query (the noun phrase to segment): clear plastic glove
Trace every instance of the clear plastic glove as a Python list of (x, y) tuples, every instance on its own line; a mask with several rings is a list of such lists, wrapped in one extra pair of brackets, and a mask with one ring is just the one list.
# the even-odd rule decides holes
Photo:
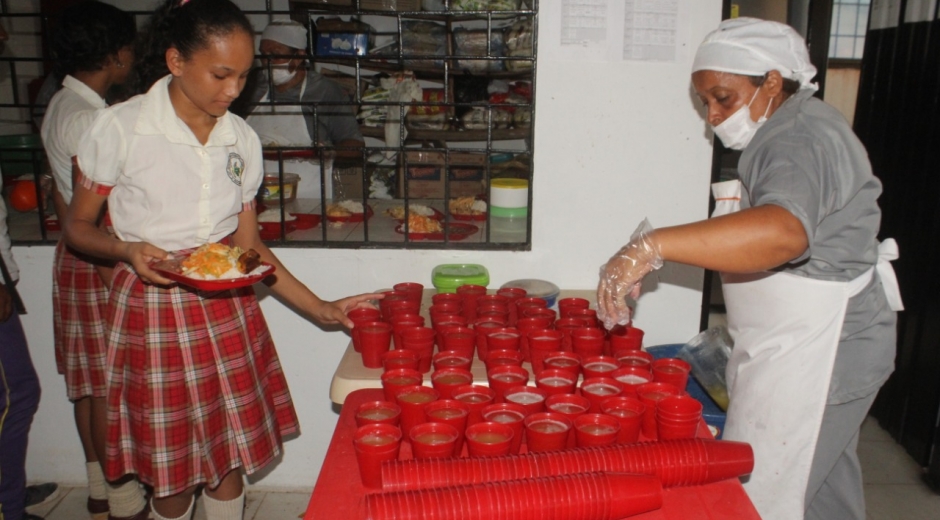
[(621, 248), (609, 261), (600, 268), (600, 278), (597, 294), (597, 314), (608, 330), (618, 325), (628, 325), (631, 319), (631, 310), (626, 301), (627, 296), (635, 299), (639, 296), (641, 281), (647, 274), (662, 267), (663, 261), (659, 246), (651, 236), (653, 229), (648, 220), (644, 219), (632, 235), (629, 243)]

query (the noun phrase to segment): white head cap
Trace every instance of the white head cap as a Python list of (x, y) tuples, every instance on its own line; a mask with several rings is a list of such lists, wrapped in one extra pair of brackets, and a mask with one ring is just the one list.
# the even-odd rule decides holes
[(301, 24), (295, 21), (289, 20), (272, 21), (265, 29), (262, 34), (261, 39), (274, 41), (295, 49), (302, 50), (307, 48), (307, 29)]
[(692, 72), (703, 70), (711, 70), (751, 76), (762, 76), (773, 69), (779, 71), (783, 78), (794, 80), (800, 83), (801, 87), (815, 90), (819, 87), (810, 81), (816, 75), (817, 69), (810, 61), (808, 50), (804, 40), (793, 28), (785, 24), (753, 18), (741, 17), (722, 21), (717, 30), (708, 34), (698, 49), (693, 62)]

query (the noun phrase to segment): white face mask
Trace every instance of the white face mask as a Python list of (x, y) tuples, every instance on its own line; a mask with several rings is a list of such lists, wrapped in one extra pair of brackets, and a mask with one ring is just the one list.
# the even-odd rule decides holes
[(274, 85), (281, 85), (285, 84), (294, 78), (297, 74), (297, 70), (291, 71), (289, 69), (289, 64), (284, 64), (280, 65), (271, 65), (271, 80)]
[(767, 115), (771, 105), (770, 101), (764, 114), (756, 122), (751, 119), (750, 114), (750, 107), (759, 91), (758, 87), (748, 104), (742, 107), (724, 121), (718, 125), (713, 127), (713, 131), (721, 140), (725, 147), (735, 150), (743, 150), (749, 143), (758, 130), (767, 119)]

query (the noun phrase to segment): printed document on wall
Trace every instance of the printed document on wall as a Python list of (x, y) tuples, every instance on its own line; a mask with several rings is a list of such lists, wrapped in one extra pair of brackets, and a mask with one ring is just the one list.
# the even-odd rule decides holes
[[(688, 22), (685, 15), (687, 3), (694, 0), (557, 0), (559, 30), (558, 51), (563, 58), (568, 60), (617, 62), (622, 61), (648, 61), (675, 62), (683, 58), (683, 51), (688, 48)], [(551, 18), (549, 14), (543, 20)]]

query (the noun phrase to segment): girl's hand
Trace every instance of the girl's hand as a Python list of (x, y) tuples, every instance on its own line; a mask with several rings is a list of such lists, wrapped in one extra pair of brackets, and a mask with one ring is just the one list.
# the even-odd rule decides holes
[(369, 294), (362, 294), (341, 299), (334, 302), (321, 302), (311, 313), (315, 320), (324, 325), (336, 324), (338, 323), (350, 329), (354, 326), (353, 322), (347, 317), (347, 313), (354, 308), (363, 307), (368, 307), (375, 308), (375, 305), (370, 301), (384, 299), (384, 295), (380, 293), (373, 293)]
[(150, 268), (150, 264), (156, 261), (165, 259), (167, 256), (167, 252), (157, 247), (145, 242), (128, 242), (125, 247), (124, 256), (124, 260), (132, 265), (135, 271), (144, 283), (160, 285), (171, 285), (173, 281), (162, 276)]

